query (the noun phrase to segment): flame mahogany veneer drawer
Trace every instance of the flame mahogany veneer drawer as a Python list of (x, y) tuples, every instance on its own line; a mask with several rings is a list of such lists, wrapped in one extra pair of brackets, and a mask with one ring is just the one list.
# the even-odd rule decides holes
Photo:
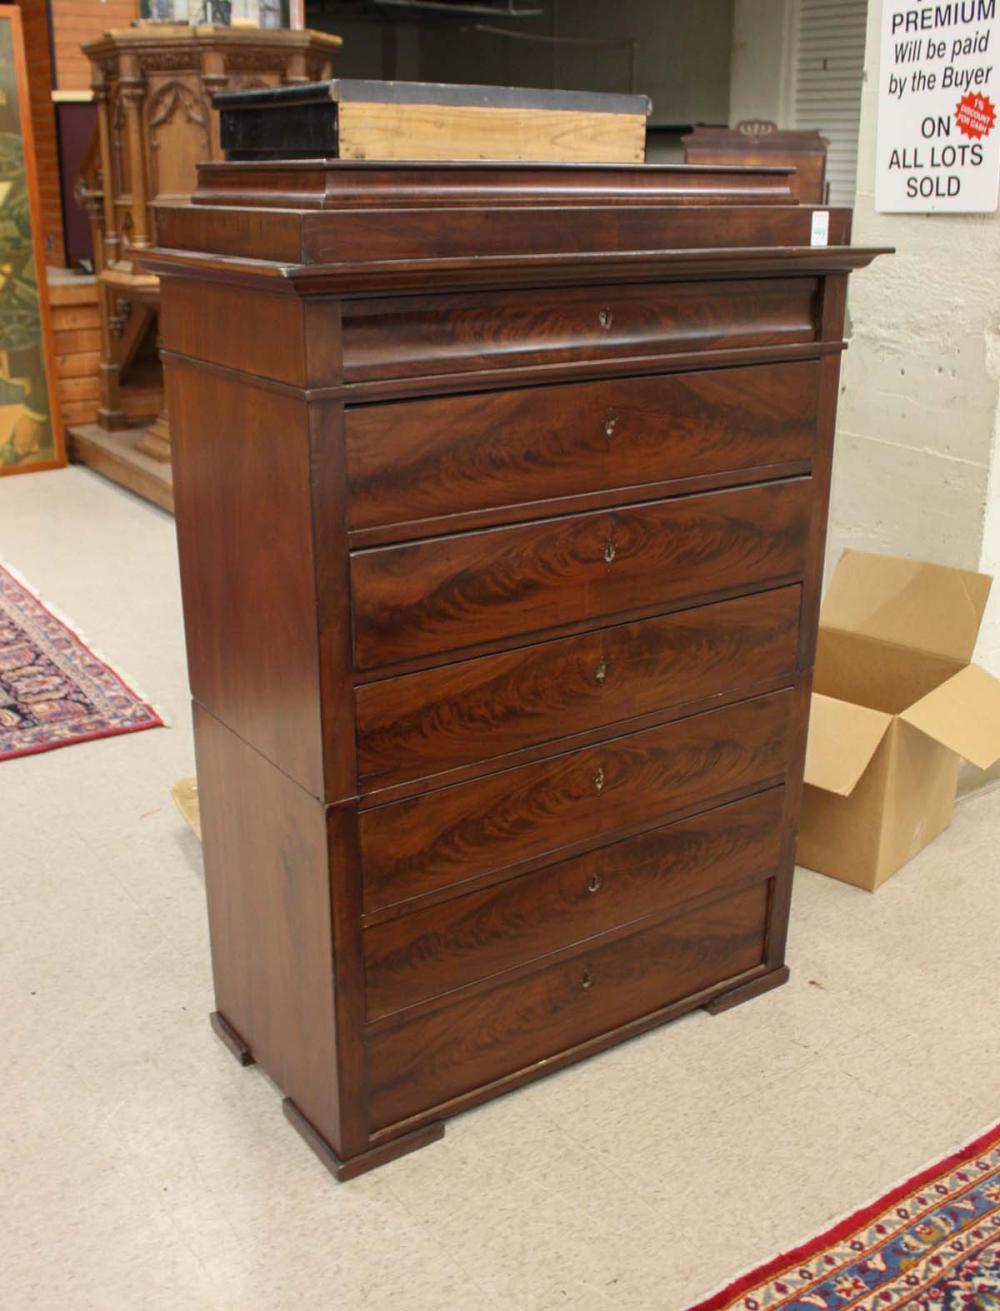
[(785, 278), (599, 286), (363, 299), (344, 302), (342, 323), (344, 379), (348, 382), (419, 375), (437, 375), (493, 368), (632, 356), (639, 357), (682, 351), (793, 344), (817, 340), (817, 280), (814, 276)]
[(362, 685), (355, 690), (359, 778), (367, 790), (450, 769), (679, 704), (747, 687), (794, 671), (796, 659), (801, 588), (795, 585), (416, 673)]
[(799, 576), (804, 568), (812, 506), (811, 479), (801, 478), (733, 490), (709, 493), (357, 552), (351, 558), (355, 664), (367, 669), (601, 617)]
[(580, 383), (354, 407), (345, 413), (350, 528), (355, 529), (415, 521), (496, 507), (530, 503), (699, 476), (732, 473), (734, 483), (751, 468), (810, 460), (814, 446), (819, 366), (814, 361)]
[(576, 844), (594, 844), (603, 836), (654, 825), (659, 818), (780, 781), (787, 767), (795, 701), (795, 692), (786, 689), (593, 746), (362, 812), (358, 817), (366, 912), (393, 905), (538, 858)]
[(490, 887), (365, 930), (368, 1018), (374, 1019), (582, 941), (604, 931), (677, 908), (693, 898), (719, 894), (776, 875), (781, 850), (784, 789), (779, 787)]
[(763, 963), (770, 883), (761, 883), (708, 905), (670, 918), (627, 937), (589, 949), (533, 973), (368, 1036), (371, 1125), (376, 1128), (398, 1122), (610, 1031), (723, 981), (741, 976)]

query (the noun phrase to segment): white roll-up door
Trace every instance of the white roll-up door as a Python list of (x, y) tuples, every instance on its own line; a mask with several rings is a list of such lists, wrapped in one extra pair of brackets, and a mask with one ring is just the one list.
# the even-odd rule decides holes
[(794, 107), (795, 128), (818, 129), (828, 141), (827, 175), (831, 205), (853, 205), (855, 195), (861, 96), (866, 34), (867, 0), (799, 0), (795, 48)]

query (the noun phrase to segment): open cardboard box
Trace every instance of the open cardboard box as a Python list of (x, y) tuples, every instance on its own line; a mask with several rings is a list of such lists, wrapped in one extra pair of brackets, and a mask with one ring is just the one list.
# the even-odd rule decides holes
[(984, 769), (1000, 758), (1000, 681), (970, 662), (993, 579), (984, 575), (892, 557), (847, 550), (839, 561), (822, 607), (805, 769), (805, 781), (797, 859), (800, 864), (872, 891), (950, 824), (961, 757)]

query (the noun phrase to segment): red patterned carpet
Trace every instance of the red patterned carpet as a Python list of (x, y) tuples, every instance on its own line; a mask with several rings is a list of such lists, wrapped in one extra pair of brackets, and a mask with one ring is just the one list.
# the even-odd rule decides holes
[(87, 741), (162, 726), (160, 715), (140, 698), (61, 621), (7, 570), (0, 566), (0, 761)]
[(947, 1157), (823, 1234), (742, 1277), (690, 1311), (1000, 1311), (1000, 1128), (999, 1124), (965, 1148)]

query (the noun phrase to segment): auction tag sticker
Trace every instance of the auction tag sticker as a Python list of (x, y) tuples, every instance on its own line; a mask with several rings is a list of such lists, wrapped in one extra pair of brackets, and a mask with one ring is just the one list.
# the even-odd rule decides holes
[(817, 210), (812, 213), (810, 246), (827, 246), (829, 241), (829, 210)]
[(1000, 131), (997, 127), (997, 105), (1000, 100), (1000, 23), (997, 0), (883, 0), (875, 191), (875, 209), (882, 212), (992, 212), (997, 208), (1000, 173)]

